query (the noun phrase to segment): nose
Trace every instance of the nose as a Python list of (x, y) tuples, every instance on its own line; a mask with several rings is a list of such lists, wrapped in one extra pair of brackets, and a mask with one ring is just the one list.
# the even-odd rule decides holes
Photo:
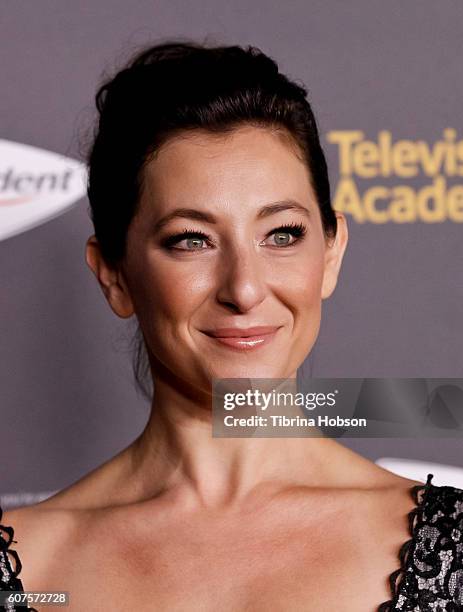
[(239, 249), (224, 254), (218, 275), (219, 281), (219, 288), (217, 292), (217, 301), (235, 311), (246, 312), (254, 308), (264, 300), (266, 293), (264, 262), (260, 260), (253, 247), (244, 248), (241, 244)]

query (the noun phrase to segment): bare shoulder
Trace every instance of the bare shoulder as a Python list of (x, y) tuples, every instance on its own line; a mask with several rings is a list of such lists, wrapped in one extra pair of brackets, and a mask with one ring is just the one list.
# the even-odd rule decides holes
[(378, 485), (377, 490), (386, 493), (394, 493), (394, 492), (412, 496), (412, 490), (416, 487), (423, 487), (426, 483), (426, 479), (422, 481), (411, 479), (388, 471), (381, 469), (385, 474), (383, 478), (378, 479)]
[(19, 577), (29, 591), (35, 583), (40, 583), (44, 576), (49, 575), (52, 561), (58, 559), (62, 550), (74, 545), (85, 519), (85, 513), (56, 508), (43, 502), (34, 505), (17, 508), (3, 512), (0, 522), (2, 526), (13, 528), (13, 540), (8, 548), (17, 551), (22, 567)]
[(425, 482), (412, 479), (395, 474), (381, 468), (381, 472), (378, 472), (378, 479), (372, 483), (368, 483), (365, 489), (360, 489), (360, 494), (366, 501), (366, 505), (371, 511), (373, 516), (377, 517), (378, 525), (384, 524), (385, 529), (389, 524), (392, 530), (395, 526), (402, 526), (407, 524), (409, 512), (414, 509), (416, 502), (416, 498), (413, 493), (415, 489), (425, 487)]
[(377, 483), (351, 491), (350, 496), (352, 501), (349, 512), (350, 522), (350, 528), (356, 540), (359, 544), (363, 541), (365, 554), (365, 565), (379, 563), (385, 572), (387, 568), (396, 569), (398, 561), (398, 552), (403, 543), (410, 538), (409, 523), (409, 514), (415, 509), (417, 501), (413, 493), (414, 489), (424, 487), (425, 482), (407, 478), (392, 473), (388, 473), (378, 479)]

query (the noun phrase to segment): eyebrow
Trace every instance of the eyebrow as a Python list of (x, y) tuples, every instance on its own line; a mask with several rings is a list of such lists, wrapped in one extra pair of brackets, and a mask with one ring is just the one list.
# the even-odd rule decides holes
[[(184, 218), (192, 220), (202, 221), (211, 224), (218, 224), (217, 218), (211, 213), (192, 208), (186, 208), (182, 207), (176, 209), (163, 217), (154, 224), (154, 233), (158, 232), (172, 220), (176, 218)], [(310, 218), (310, 210), (295, 200), (289, 199), (276, 202), (263, 206), (257, 213), (256, 218), (261, 219), (286, 210), (293, 210), (301, 212)]]

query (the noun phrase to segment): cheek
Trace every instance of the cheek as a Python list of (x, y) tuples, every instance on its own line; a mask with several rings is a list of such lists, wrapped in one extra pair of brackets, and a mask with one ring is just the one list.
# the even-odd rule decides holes
[(136, 310), (140, 320), (152, 333), (161, 334), (162, 339), (174, 334), (181, 322), (187, 322), (190, 315), (202, 302), (208, 290), (207, 274), (198, 274), (198, 266), (187, 265), (181, 262), (154, 261), (148, 258), (144, 264), (140, 266), (142, 273), (138, 275), (137, 286), (135, 293)]
[(306, 258), (297, 265), (287, 270), (279, 288), (279, 297), (291, 314), (292, 320), (291, 341), (290, 350), (296, 365), (300, 364), (311, 350), (320, 330), (322, 298), (321, 299), (324, 267), (323, 251)]
[(318, 267), (312, 268), (300, 269), (294, 272), (287, 280), (287, 292), (288, 296), (292, 297), (294, 303), (302, 310), (308, 310), (321, 302), (321, 290), (323, 277), (323, 273), (322, 269)]
[(320, 308), (324, 268), (324, 261), (322, 251), (311, 254), (297, 262), (293, 262), (292, 265), (286, 267), (284, 271), (280, 270), (278, 277), (279, 291), (281, 296), (286, 296), (285, 300), (290, 308), (300, 317), (310, 313), (314, 309), (316, 310)]

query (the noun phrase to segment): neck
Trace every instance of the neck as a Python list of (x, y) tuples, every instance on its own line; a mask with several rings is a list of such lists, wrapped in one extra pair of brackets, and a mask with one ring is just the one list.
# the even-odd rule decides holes
[[(186, 505), (202, 507), (220, 507), (240, 502), (252, 493), (298, 486), (320, 487), (345, 486), (352, 478), (356, 468), (366, 468), (365, 463), (371, 463), (331, 439), (321, 437), (299, 438), (292, 437), (282, 438), (223, 438), (212, 437), (211, 396), (207, 402), (204, 398), (200, 401), (161, 380), (156, 380), (154, 397), (150, 417), (142, 433), (128, 449), (130, 456), (130, 478), (135, 482), (139, 497), (147, 499), (174, 492), (182, 497)], [(349, 475), (345, 474), (347, 461), (349, 466)]]

